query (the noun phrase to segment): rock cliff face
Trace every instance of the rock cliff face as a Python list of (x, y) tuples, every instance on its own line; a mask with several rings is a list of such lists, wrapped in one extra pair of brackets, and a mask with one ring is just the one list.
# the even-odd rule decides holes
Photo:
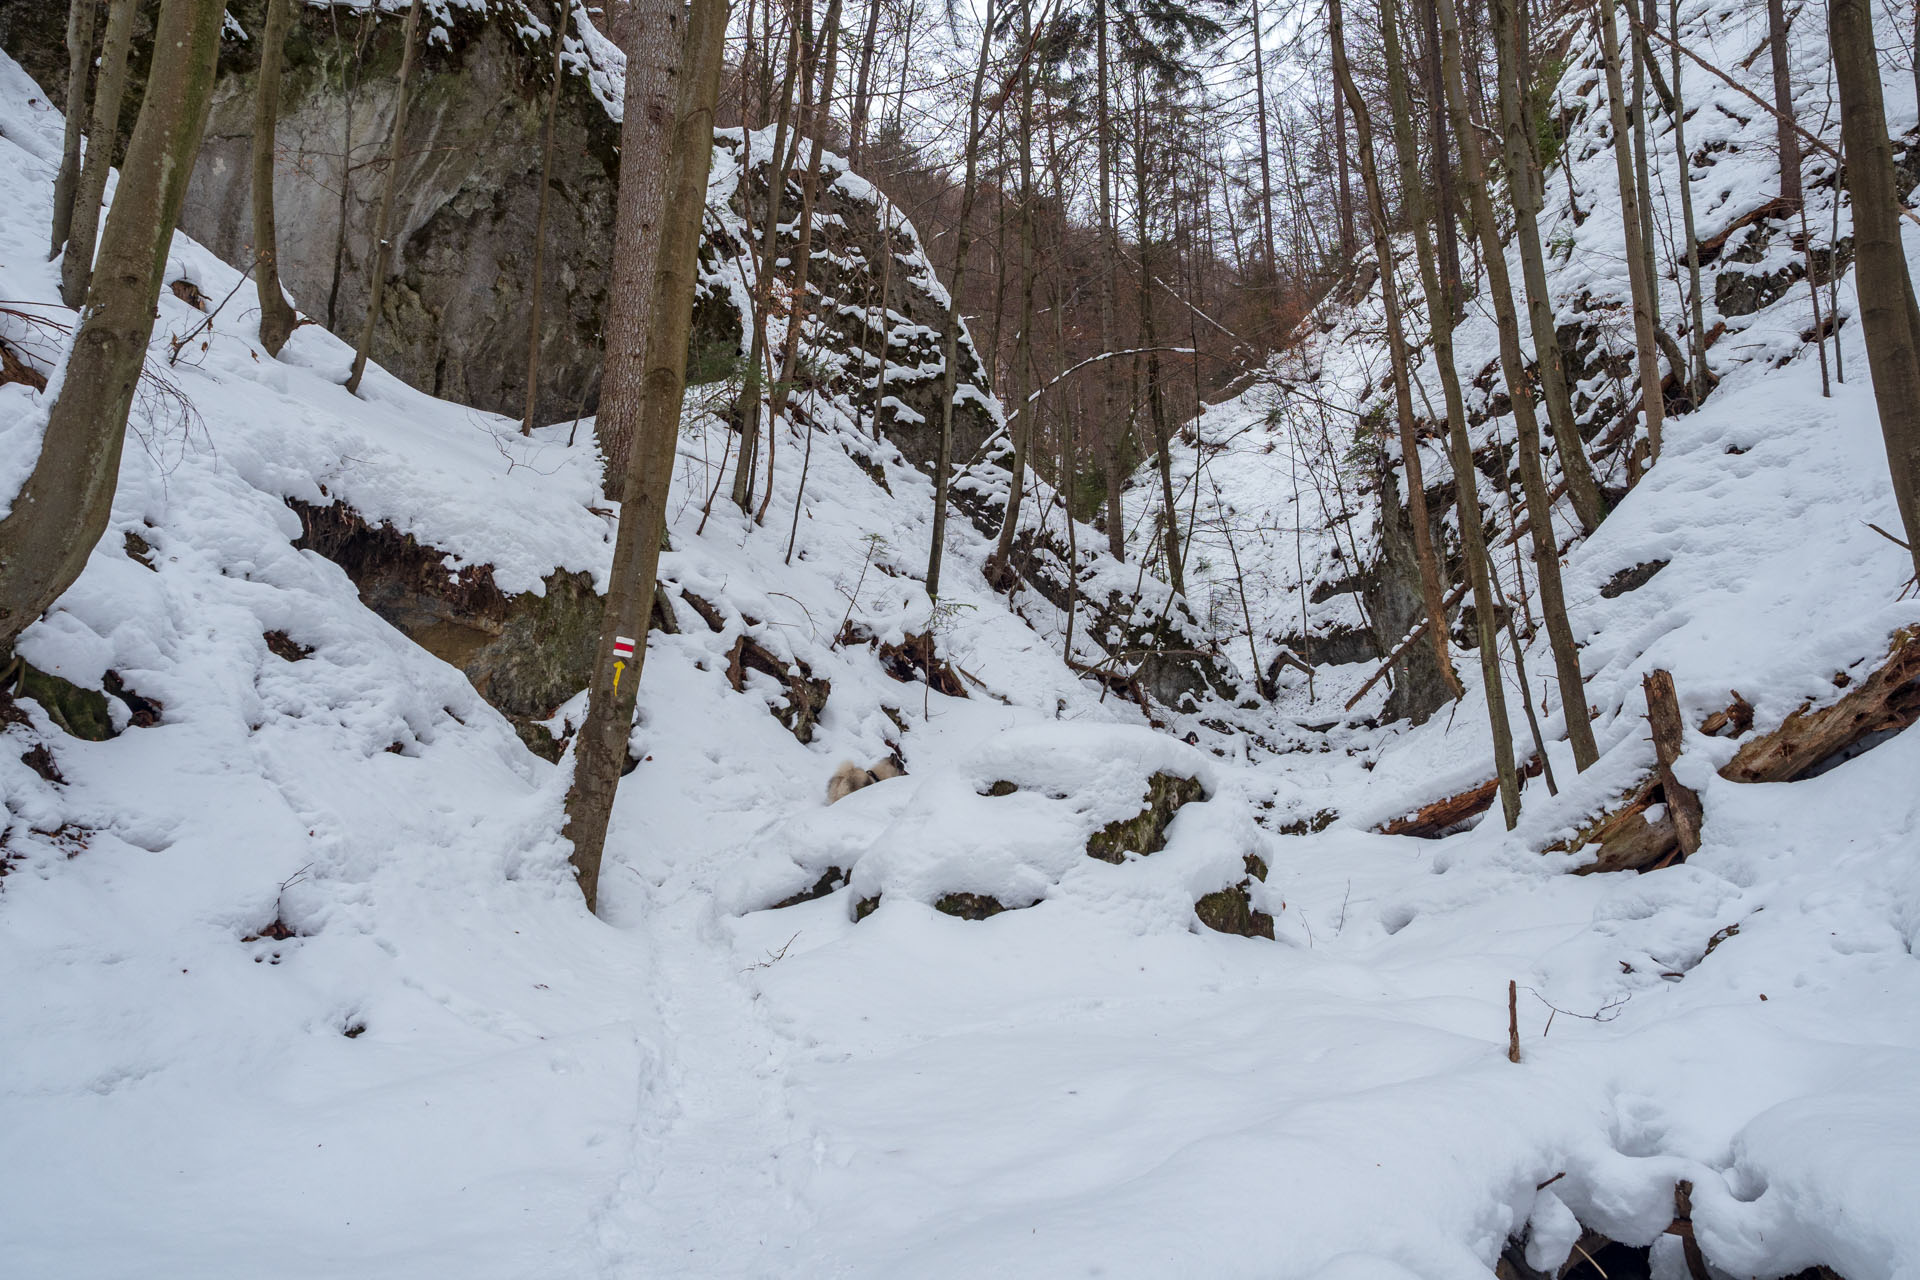
[[(466, 0), (432, 14), (416, 68), (394, 211), (393, 262), (372, 358), (413, 385), (450, 400), (518, 417), (524, 405), (530, 295), (546, 107), (552, 85), (555, 8), (538, 0)], [(298, 5), (286, 47), (275, 186), (281, 277), (305, 316), (352, 340), (365, 315), (376, 208), (386, 176), (387, 142), (398, 98), (402, 16), (356, 6)], [(618, 168), (620, 52), (596, 32), (580, 35), (574, 10), (556, 116), (544, 267), (539, 418), (546, 422), (596, 410)], [(902, 218), (884, 236), (877, 194), (830, 159), (825, 166), (811, 276), (809, 345), (877, 353), (881, 278), (886, 279), (892, 366), (880, 425), (911, 461), (926, 467), (934, 456), (944, 295), (926, 270), (913, 268), (918, 244)], [(182, 229), (236, 265), (252, 259), (250, 154), (258, 53), (251, 36), (263, 27), (265, 0), (234, 0), (205, 138), (182, 217)], [(693, 340), (696, 349), (730, 354), (742, 339), (741, 304), (752, 279), (742, 219), (761, 220), (768, 184), (765, 142), (754, 150), (737, 133), (721, 138), (712, 201), (733, 214), (716, 218), (702, 257), (708, 285)], [(0, 42), (59, 103), (65, 98), (64, 2), (13, 0), (0, 13)], [(955, 422), (957, 460), (974, 456), (995, 424), (982, 396), (964, 395)], [(871, 414), (873, 364), (859, 358), (827, 372), (851, 400)], [(136, 117), (151, 28), (137, 40), (125, 127)], [(962, 385), (985, 382), (971, 345), (963, 343)], [(788, 296), (794, 271), (791, 262), (780, 268), (776, 297)], [(784, 208), (797, 209), (801, 184), (798, 173), (789, 183)], [(898, 256), (892, 269), (882, 269), (883, 238)]]

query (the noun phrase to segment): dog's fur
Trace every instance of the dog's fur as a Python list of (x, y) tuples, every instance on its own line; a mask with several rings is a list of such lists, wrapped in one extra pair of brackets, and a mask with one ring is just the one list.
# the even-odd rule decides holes
[(896, 758), (888, 757), (868, 768), (863, 768), (850, 761), (844, 761), (835, 769), (827, 785), (827, 803), (832, 804), (847, 796), (876, 782), (905, 775), (905, 770)]

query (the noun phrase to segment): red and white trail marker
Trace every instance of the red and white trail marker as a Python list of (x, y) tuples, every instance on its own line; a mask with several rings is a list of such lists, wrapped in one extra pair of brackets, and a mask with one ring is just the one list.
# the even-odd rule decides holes
[(633, 638), (624, 636), (617, 636), (613, 645), (612, 650), (615, 665), (614, 670), (613, 691), (617, 694), (619, 682), (627, 662), (631, 660), (634, 652), (635, 642)]

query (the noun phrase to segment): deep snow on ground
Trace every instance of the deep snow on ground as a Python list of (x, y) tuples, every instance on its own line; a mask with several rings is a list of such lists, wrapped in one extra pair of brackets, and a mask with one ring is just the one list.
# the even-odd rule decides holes
[[(34, 664), (90, 685), (110, 668), (165, 707), (161, 723), (89, 745), (36, 721), (4, 733), (7, 875), (0, 888), (0, 1270), (23, 1276), (1143, 1276), (1484, 1277), (1506, 1239), (1531, 1224), (1531, 1260), (1557, 1266), (1581, 1223), (1635, 1245), (1656, 1240), (1686, 1179), (1706, 1254), (1730, 1275), (1778, 1275), (1822, 1262), (1850, 1280), (1920, 1275), (1919, 740), (1910, 732), (1809, 782), (1737, 787), (1711, 773), (1731, 744), (1690, 734), (1685, 779), (1704, 792), (1707, 845), (1685, 864), (1648, 875), (1568, 876), (1579, 856), (1530, 852), (1646, 766), (1639, 675), (1667, 666), (1694, 721), (1738, 687), (1771, 725), (1920, 618), (1897, 551), (1859, 523), (1893, 518), (1856, 328), (1846, 329), (1852, 382), (1824, 401), (1809, 360), (1733, 372), (1703, 412), (1670, 423), (1667, 456), (1568, 566), (1606, 759), (1554, 801), (1530, 786), (1525, 824), (1424, 842), (1370, 835), (1368, 824), (1487, 775), (1477, 701), (1416, 730), (1335, 731), (1311, 751), (1248, 763), (1147, 731), (1137, 711), (1080, 682), (978, 576), (987, 544), (956, 520), (942, 647), (974, 682), (967, 700), (897, 683), (834, 637), (848, 612), (880, 635), (924, 627), (928, 483), (889, 463), (890, 499), (865, 477), (828, 405), (790, 566), (791, 468), (761, 529), (722, 505), (696, 534), (721, 435), (691, 395), (664, 576), (719, 605), (728, 629), (651, 637), (634, 771), (618, 802), (599, 922), (581, 909), (556, 835), (564, 774), (532, 756), (464, 680), (367, 611), (339, 569), (289, 545), (298, 528), (282, 499), (339, 497), (525, 589), (556, 567), (605, 572), (607, 539), (590, 446), (424, 397), (373, 369), (360, 400), (338, 388), (351, 353), (310, 327), (274, 362), (256, 353), (243, 290), (199, 350), (166, 367), (165, 341), (203, 318), (164, 292), (153, 362), (198, 409), (190, 430), (161, 398), (141, 409), (108, 533), (79, 583), (21, 645)], [(0, 64), (0, 297), (64, 322), (42, 246), (58, 119), (12, 63)], [(817, 741), (803, 747), (768, 713), (769, 687), (728, 688), (724, 654), (745, 627), (834, 682)], [(1151, 857), (1096, 863), (1079, 844), (1169, 766), (1206, 784)], [(1252, 900), (1276, 918), (1275, 941), (1207, 932), (1190, 903), (1239, 878), (1249, 853), (1272, 868)], [(45, 414), (46, 396), (0, 387), (0, 484), (10, 495)], [(897, 743), (911, 772), (826, 809), (819, 792), (837, 759), (871, 760)], [(182, 237), (168, 266), (219, 300), (239, 277)], [(992, 893), (1021, 908), (969, 923), (927, 905), (944, 891)], [(1635, 593), (1597, 598), (1611, 572), (1658, 555), (1674, 562)], [(835, 865), (853, 884), (815, 902), (768, 910)], [(47, 784), (17, 758), (44, 739), (67, 782)], [(1520, 983), (1521, 1064), (1506, 1061), (1508, 981)], [(1324, 808), (1342, 817), (1318, 836), (1274, 833)], [(314, 648), (296, 664), (267, 651), (269, 629)], [(1672, 1237), (1654, 1246), (1656, 1275), (1685, 1274)], [(121, 550), (133, 530), (154, 547), (152, 572)], [(1284, 702), (1275, 729), (1318, 710)]]

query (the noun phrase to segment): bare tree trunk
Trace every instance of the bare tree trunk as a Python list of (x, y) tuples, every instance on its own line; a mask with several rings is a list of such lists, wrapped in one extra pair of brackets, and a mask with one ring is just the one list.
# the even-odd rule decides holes
[(1672, 86), (1674, 105), (1674, 134), (1689, 276), (1691, 370), (1689, 382), (1691, 403), (1697, 409), (1707, 393), (1706, 340), (1700, 270), (1699, 243), (1691, 195), (1690, 158), (1685, 139), (1685, 106), (1679, 45), (1679, 0), (1669, 0), (1669, 28), (1674, 43), (1670, 43)]
[(1177, 595), (1185, 595), (1184, 568), (1178, 516), (1172, 481), (1172, 438), (1163, 389), (1152, 290), (1152, 253), (1151, 194), (1147, 155), (1149, 143), (1144, 85), (1139, 74), (1135, 73), (1136, 115), (1134, 158), (1136, 213), (1139, 227), (1138, 303), (1141, 346), (1145, 352), (1146, 389), (1165, 514), (1161, 529), (1169, 584)]
[(348, 392), (357, 395), (377, 327), (390, 260), (389, 240), (393, 206), (404, 148), (412, 74), (416, 61), (417, 33), (423, 0), (412, 0), (403, 29), (403, 53), (382, 196), (377, 213), (371, 255), (368, 306), (346, 386)]
[(81, 141), (90, 95), (97, 10), (94, 0), (70, 0), (66, 35), (69, 63), (61, 164), (56, 177), (49, 260), (58, 258), (69, 235), (81, 157)]
[(1638, 378), (1641, 385), (1651, 458), (1658, 460), (1663, 436), (1664, 403), (1659, 360), (1654, 333), (1654, 293), (1658, 282), (1648, 277), (1637, 182), (1631, 155), (1631, 134), (1623, 85), (1615, 0), (1601, 0), (1598, 15), (1618, 181), (1622, 204), (1622, 220), (1636, 340)]
[(78, 310), (88, 293), (106, 183), (113, 156), (125, 86), (134, 19), (138, 8), (136, 0), (110, 0), (95, 88), (86, 147), (74, 199), (72, 217), (61, 265), (61, 298), (68, 307)]
[[(1115, 276), (1118, 260), (1118, 241), (1114, 215), (1107, 0), (1096, 0), (1096, 93), (1095, 116), (1099, 190), (1098, 195), (1101, 247), (1097, 269), (1101, 353), (1115, 350)], [(1123, 450), (1125, 422), (1116, 411), (1112, 370), (1100, 370), (1102, 398), (1099, 440), (1106, 491), (1106, 529), (1110, 553), (1117, 562), (1125, 562), (1125, 536)], [(1261, 139), (1265, 141), (1264, 118)], [(1271, 218), (1269, 187), (1268, 214)]]
[[(1432, 538), (1411, 390), (1409, 358), (1386, 206), (1376, 164), (1371, 119), (1351, 71), (1346, 53), (1341, 0), (1328, 0), (1328, 33), (1337, 85), (1349, 102), (1354, 120), (1360, 171), (1368, 205), (1375, 253), (1378, 259), (1403, 464), (1406, 476), (1407, 505), (1424, 606), (1429, 620), (1428, 635), (1442, 679), (1455, 701), (1465, 693), (1451, 662), (1442, 582)], [(1382, 5), (1382, 25), (1393, 23), (1389, 0)]]
[(566, 31), (572, 0), (555, 0), (553, 81), (547, 106), (543, 143), (541, 179), (537, 208), (529, 298), (529, 331), (525, 404), (522, 421), (522, 434), (531, 434), (538, 395), (546, 229), (550, 203), (554, 141), (558, 107), (565, 76), (564, 56)]
[(1776, 113), (1776, 132), (1780, 170), (1780, 198), (1792, 205), (1798, 206), (1802, 200), (1801, 156), (1799, 140), (1795, 125), (1795, 110), (1786, 43), (1789, 29), (1784, 9), (1784, 0), (1768, 0), (1768, 12), (1772, 75)]
[(962, 324), (960, 305), (970, 243), (970, 224), (978, 186), (978, 155), (982, 132), (980, 119), (986, 74), (991, 55), (993, 27), (997, 16), (996, 0), (987, 0), (982, 20), (980, 49), (973, 77), (965, 151), (965, 174), (955, 238), (955, 254), (946, 320), (941, 399), (940, 431), (935, 472), (935, 496), (926, 584), (927, 595), (938, 602), (949, 501), (954, 407), (958, 384), (959, 342)]
[[(1561, 686), (1562, 703), (1577, 769), (1585, 770), (1599, 757), (1589, 718), (1578, 653), (1568, 621), (1549, 497), (1544, 477), (1532, 391), (1523, 356), (1507, 267), (1478, 146), (1462, 145), (1462, 170), (1483, 255), (1498, 334), (1503, 374), (1508, 387), (1519, 445), (1519, 462), (1532, 529), (1536, 575), (1543, 615)], [(1471, 139), (1472, 127), (1460, 65), (1460, 38), (1453, 0), (1438, 0), (1446, 86), (1456, 134)], [(1462, 489), (1471, 484), (1471, 458), (1468, 471), (1458, 472)], [(1518, 186), (1534, 181), (1524, 170), (1514, 178)]]
[[(35, 466), (0, 525), (0, 654), (10, 650), (15, 639), (79, 577), (110, 519), (130, 408), (145, 362), (166, 260), (211, 100), (224, 8), (221, 0), (164, 0), (158, 16), (149, 85), (127, 151), (72, 347)], [(111, 130), (98, 133), (104, 154)]]
[[(800, 214), (801, 230), (794, 258), (795, 275), (780, 375), (773, 389), (768, 418), (769, 447), (769, 471), (766, 495), (755, 519), (764, 521), (772, 493), (771, 449), (772, 433), (782, 420), (798, 370), (800, 338), (808, 313), (807, 288), (811, 265), (814, 224), (813, 214), (829, 122), (829, 106), (837, 71), (838, 35), (841, 0), (829, 0), (824, 22), (826, 27), (824, 69), (810, 127), (813, 135), (803, 187)], [(813, 69), (810, 64), (805, 71), (810, 86)], [(808, 426), (808, 448), (810, 454), (812, 426)], [(797, 532), (798, 500), (796, 496), (795, 528)]]
[(1583, 527), (1591, 533), (1605, 516), (1604, 500), (1589, 463), (1573, 410), (1546, 276), (1537, 215), (1544, 194), (1535, 150), (1532, 113), (1527, 104), (1519, 68), (1520, 18), (1516, 0), (1493, 0), (1490, 16), (1494, 29), (1498, 69), (1498, 94), (1510, 196), (1515, 218), (1514, 237), (1520, 252), (1530, 326), (1540, 381), (1572, 506)]
[[(1258, 116), (1258, 136), (1261, 185), (1260, 211), (1263, 237), (1261, 259), (1267, 278), (1263, 282), (1268, 288), (1277, 291), (1279, 277), (1278, 273), (1272, 211), (1272, 180), (1268, 137), (1269, 119), (1266, 99), (1262, 26), (1264, 17), (1261, 0), (1252, 0), (1252, 22), (1255, 76), (1255, 97)], [(1269, 299), (1269, 305), (1278, 305), (1276, 296)]]
[[(607, 397), (638, 396), (630, 416), (640, 424), (627, 460), (606, 610), (566, 807), (571, 856), (590, 912), (597, 910), (597, 889), (609, 818), (624, 762), (645, 655), (649, 613), (654, 596), (679, 427), (699, 247), (727, 17), (726, 0), (692, 0), (684, 34), (684, 71), (668, 107), (669, 143), (657, 150), (634, 145), (635, 116), (628, 114), (622, 126), (621, 186), (669, 187), (664, 209), (651, 220), (617, 222), (610, 313), (633, 312), (611, 329), (632, 336), (620, 349), (609, 344)], [(683, 49), (679, 0), (631, 13), (625, 39), (630, 49), (650, 46), (649, 59), (666, 70), (670, 85)], [(641, 234), (656, 237), (649, 278), (636, 277), (634, 242)], [(647, 121), (644, 136), (651, 140), (661, 122)]]
[[(1436, 193), (1453, 191), (1454, 185), (1448, 142), (1450, 132), (1442, 70), (1441, 38), (1436, 0), (1423, 0), (1426, 41), (1424, 67), (1428, 112), (1428, 129), (1432, 154), (1432, 188)], [(1438, 252), (1437, 266), (1443, 290), (1438, 296), (1444, 300), (1449, 322), (1458, 321), (1464, 305), (1464, 285), (1460, 259), (1456, 209), (1451, 199), (1439, 199), (1435, 232)]]
[(1350, 181), (1347, 131), (1343, 96), (1336, 90), (1334, 97), (1333, 123), (1336, 163), (1338, 203), (1337, 215), (1341, 264), (1342, 269), (1351, 264), (1356, 251), (1356, 239)]
[(277, 125), (283, 48), (290, 20), (291, 0), (269, 0), (261, 38), (261, 60), (255, 100), (254, 131), (251, 143), (251, 203), (255, 257), (254, 274), (260, 311), (259, 336), (269, 356), (277, 356), (298, 323), (297, 314), (287, 301), (278, 276), (274, 187)]
[(864, 148), (869, 120), (872, 83), (872, 72), (883, 0), (868, 0), (865, 33), (860, 51), (853, 103), (849, 125), (849, 167), (857, 173), (861, 172)]
[(1840, 96), (1842, 137), (1848, 159), (1847, 188), (1852, 204), (1856, 250), (1856, 284), (1871, 376), (1894, 489), (1916, 575), (1920, 575), (1920, 318), (1902, 240), (1900, 196), (1887, 131), (1869, 0), (1829, 0), (1829, 35)]
[[(1649, 304), (1656, 342), (1663, 339), (1660, 292), (1647, 139), (1646, 72), (1650, 59), (1647, 33), (1657, 15), (1657, 0), (1642, 0), (1642, 23), (1630, 23), (1633, 85), (1630, 100), (1630, 115), (1636, 188), (1641, 220), (1641, 244), (1645, 261), (1644, 274), (1650, 286)], [(1683, 361), (1672, 361), (1676, 379), (1685, 375)]]
[(763, 408), (763, 365), (766, 359), (767, 330), (774, 266), (778, 258), (779, 216), (791, 157), (788, 142), (795, 91), (800, 71), (800, 23), (790, 20), (787, 59), (768, 170), (768, 192), (761, 241), (755, 261), (756, 269), (752, 303), (753, 327), (740, 398), (742, 424), (740, 451), (731, 497), (743, 513), (751, 510), (752, 486), (758, 462), (759, 429)]
[[(1034, 428), (1034, 416), (1027, 401), (1032, 360), (1032, 330), (1034, 314), (1034, 209), (1036, 194), (1033, 178), (1032, 134), (1033, 126), (1033, 89), (1030, 57), (1023, 60), (1020, 72), (1020, 111), (1018, 125), (1020, 179), (1019, 197), (1018, 258), (1021, 310), (1010, 382), (1014, 412), (1012, 469), (1008, 499), (996, 546), (988, 562), (986, 578), (997, 586), (1010, 586), (1015, 577), (1010, 563), (1024, 492), (1024, 480)], [(1020, 39), (1023, 49), (1031, 44), (1031, 0), (1020, 0)], [(1070, 492), (1071, 475), (1063, 475), (1059, 481), (1063, 492)]]

